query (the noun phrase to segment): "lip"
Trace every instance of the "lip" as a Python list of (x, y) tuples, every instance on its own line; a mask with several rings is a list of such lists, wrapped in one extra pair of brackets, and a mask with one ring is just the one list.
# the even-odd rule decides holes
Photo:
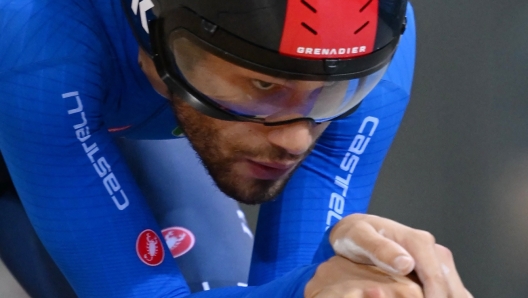
[(293, 169), (296, 162), (281, 163), (279, 162), (268, 162), (258, 161), (250, 159), (245, 160), (249, 169), (250, 175), (257, 179), (268, 180), (276, 180), (284, 176)]

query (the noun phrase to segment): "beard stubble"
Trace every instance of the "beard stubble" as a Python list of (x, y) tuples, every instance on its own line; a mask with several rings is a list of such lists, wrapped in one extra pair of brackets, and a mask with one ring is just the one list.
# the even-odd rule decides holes
[[(182, 129), (202, 163), (220, 190), (228, 196), (242, 203), (251, 205), (260, 204), (274, 200), (283, 189), (292, 175), (300, 165), (302, 160), (310, 153), (314, 145), (301, 157), (290, 154), (285, 150), (269, 144), (249, 148), (238, 140), (229, 140), (228, 136), (222, 136), (219, 128), (214, 126), (216, 121), (224, 121), (211, 118), (199, 112), (183, 101), (172, 96), (172, 107)], [(298, 161), (294, 169), (285, 176), (276, 180), (266, 180), (247, 177), (242, 175), (234, 170), (234, 164), (245, 158), (251, 158), (259, 160), (290, 161), (294, 160)]]

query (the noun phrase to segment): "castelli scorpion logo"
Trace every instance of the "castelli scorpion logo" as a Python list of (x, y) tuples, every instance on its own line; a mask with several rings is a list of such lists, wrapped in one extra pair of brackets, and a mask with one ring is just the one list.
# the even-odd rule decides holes
[(136, 244), (136, 248), (137, 254), (141, 261), (150, 266), (156, 266), (160, 264), (163, 260), (164, 256), (164, 250), (163, 245), (159, 237), (153, 230), (147, 229), (140, 233), (137, 239)]
[(195, 243), (195, 237), (193, 233), (189, 230), (185, 228), (181, 227), (168, 227), (170, 228), (163, 229), (162, 233), (169, 248), (174, 258), (178, 257), (183, 255), (192, 249)]

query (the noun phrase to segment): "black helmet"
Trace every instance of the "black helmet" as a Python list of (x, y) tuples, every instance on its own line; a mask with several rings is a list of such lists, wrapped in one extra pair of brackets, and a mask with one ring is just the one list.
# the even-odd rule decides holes
[(280, 124), (301, 119), (309, 119), (319, 123), (348, 115), (374, 87), (379, 82), (392, 58), (405, 27), (406, 0), (223, 0), (219, 1), (199, 0), (121, 0), (134, 33), (141, 46), (154, 60), (158, 72), (171, 91), (205, 114), (225, 120), (261, 122), (267, 124)]

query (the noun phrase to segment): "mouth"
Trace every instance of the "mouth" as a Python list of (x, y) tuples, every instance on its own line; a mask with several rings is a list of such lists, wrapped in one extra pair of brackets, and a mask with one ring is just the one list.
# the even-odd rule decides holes
[(258, 161), (249, 159), (245, 159), (245, 163), (247, 164), (249, 175), (255, 178), (265, 180), (277, 180), (285, 176), (290, 172), (291, 172), (297, 163), (298, 162), (270, 162)]

